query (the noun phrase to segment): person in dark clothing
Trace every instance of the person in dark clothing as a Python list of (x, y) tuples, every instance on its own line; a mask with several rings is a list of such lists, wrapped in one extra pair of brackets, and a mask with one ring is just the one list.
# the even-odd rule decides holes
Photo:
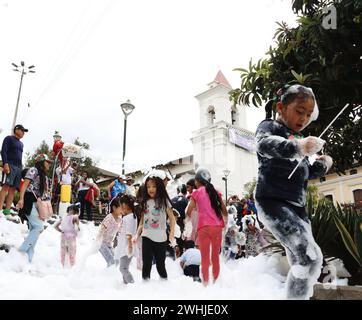
[(184, 229), (185, 210), (188, 204), (188, 201), (186, 197), (187, 191), (186, 185), (182, 183), (182, 186), (177, 188), (178, 194), (177, 196), (171, 199), (171, 201), (173, 208), (177, 210), (177, 211), (180, 215), (177, 220), (177, 223), (180, 227), (182, 233)]
[(241, 220), (243, 216), (242, 212), (243, 208), (243, 206), (237, 195), (232, 195), (234, 196), (231, 196), (228, 202), (229, 206), (233, 205), (236, 208), (237, 212), (237, 219), (241, 224)]
[[(313, 293), (313, 286), (320, 275), (323, 257), (320, 249), (313, 237), (310, 222), (305, 210), (306, 200), (306, 188), (309, 179), (325, 175), (332, 165), (332, 158), (326, 155), (318, 156), (312, 166), (306, 156), (311, 156), (321, 150), (324, 143), (322, 139), (311, 136), (304, 139), (300, 132), (312, 121), (316, 120), (318, 116), (318, 109), (313, 90), (300, 85), (295, 85), (278, 91), (278, 101), (276, 107), (279, 115), (277, 120), (267, 119), (260, 123), (256, 132), (257, 150), (259, 169), (255, 196), (259, 219), (265, 226), (285, 248), (288, 260), (291, 266), (287, 279), (287, 298), (294, 299), (308, 299)], [(303, 160), (291, 178), (290, 175), (299, 160)], [(269, 117), (271, 112), (272, 103), (268, 102), (266, 108)]]
[(83, 219), (84, 213), (86, 210), (88, 222), (92, 220), (91, 205), (91, 203), (90, 202), (86, 200), (86, 196), (89, 189), (92, 187), (93, 183), (93, 179), (88, 177), (88, 173), (83, 171), (81, 179), (79, 179), (75, 185), (75, 187), (78, 187), (78, 200), (80, 203), (80, 212), (79, 219)]
[[(11, 206), (13, 202), (14, 198), (14, 194), (17, 188), (19, 191), (21, 179), (22, 165), (23, 144), (20, 140), (24, 137), (25, 132), (28, 132), (28, 129), (26, 129), (21, 125), (16, 125), (13, 130), (13, 135), (6, 136), (3, 142), (1, 151), (1, 155), (3, 166), (3, 175), (1, 180), (2, 184), (2, 188), (0, 192), (0, 215), (3, 214), (6, 216), (10, 216), (11, 212)], [(6, 207), (3, 211), (3, 207), (5, 200), (6, 197)]]
[[(181, 186), (177, 188), (178, 194), (177, 196), (171, 199), (171, 203), (173, 208), (176, 209), (179, 215), (176, 220), (176, 222), (180, 228), (181, 234), (183, 233), (185, 226), (184, 219), (185, 221), (185, 211), (188, 204), (188, 200), (186, 196), (187, 194), (187, 188), (185, 184), (182, 184)], [(176, 241), (179, 249), (179, 253), (182, 254), (183, 252), (183, 241), (182, 237), (178, 237), (180, 238), (176, 238)]]

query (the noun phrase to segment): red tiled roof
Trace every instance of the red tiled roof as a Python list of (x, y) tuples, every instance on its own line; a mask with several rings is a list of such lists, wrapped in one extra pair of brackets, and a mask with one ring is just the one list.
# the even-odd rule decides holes
[(228, 81), (224, 75), (221, 71), (220, 69), (217, 74), (214, 80), (216, 82), (220, 84), (222, 84), (228, 87), (232, 88)]

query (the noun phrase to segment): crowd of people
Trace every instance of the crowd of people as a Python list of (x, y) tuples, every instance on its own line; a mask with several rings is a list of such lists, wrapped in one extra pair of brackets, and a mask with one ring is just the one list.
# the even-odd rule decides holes
[[(80, 220), (92, 220), (91, 208), (95, 203), (95, 199), (100, 199), (106, 207), (106, 216), (101, 223), (95, 243), (97, 250), (104, 258), (107, 266), (118, 265), (125, 283), (131, 283), (135, 281), (129, 269), (133, 256), (137, 256), (137, 267), (142, 270), (142, 279), (149, 280), (153, 263), (161, 279), (168, 279), (165, 260), (168, 255), (175, 261), (178, 257), (185, 276), (191, 276), (196, 281), (202, 281), (206, 286), (209, 282), (209, 266), (212, 265), (213, 282), (217, 280), (220, 270), (219, 255), (228, 248), (230, 217), (221, 195), (212, 185), (210, 173), (203, 169), (198, 170), (194, 178), (177, 187), (177, 195), (171, 199), (166, 189), (171, 177), (161, 170), (152, 170), (144, 179), (143, 184), (136, 189), (132, 184), (134, 181), (128, 177), (121, 175), (109, 184), (106, 191), (101, 194), (97, 185), (84, 171), (78, 176), (77, 163), (65, 157), (58, 159), (53, 184), (48, 177), (50, 166), (55, 162), (45, 154), (39, 154), (35, 159), (34, 167), (29, 168), (17, 177), (19, 181), (6, 180), (8, 185), (19, 190), (19, 199), (16, 205), (23, 222), (27, 221), (29, 233), (18, 250), (28, 257), (29, 263), (33, 260), (36, 244), (44, 228), (45, 217), (40, 217), (39, 201), (51, 201), (56, 209), (60, 199), (61, 187), (68, 186), (77, 193), (72, 196), (73, 201), (68, 207), (65, 215), (54, 224), (54, 228), (61, 233), (60, 242), (60, 262), (65, 267), (67, 259), (72, 267), (76, 264), (77, 236), (81, 227)], [(59, 150), (60, 136), (56, 134), (53, 155)], [(239, 202), (230, 200), (228, 208), (239, 210)], [(235, 214), (235, 223), (241, 227), (241, 215)], [(12, 198), (12, 193), (8, 191), (6, 196)], [(1, 190), (7, 191), (6, 184)], [(244, 214), (249, 215), (254, 212), (250, 211)], [(5, 217), (12, 217), (15, 213)]]
[[(287, 279), (286, 287), (287, 297), (293, 299), (305, 299), (310, 298), (313, 286), (321, 272), (322, 254), (314, 239), (306, 210), (306, 188), (308, 179), (325, 175), (332, 165), (332, 158), (327, 155), (318, 155), (312, 165), (306, 158), (322, 150), (325, 140), (311, 136), (304, 138), (300, 132), (318, 117), (318, 108), (313, 91), (309, 88), (300, 85), (284, 86), (266, 106), (266, 119), (259, 124), (256, 133), (257, 150), (259, 169), (255, 195), (256, 203), (252, 197), (241, 200), (236, 196), (231, 197), (226, 205), (223, 201), (221, 193), (214, 188), (209, 171), (200, 168), (195, 172), (195, 177), (179, 188), (177, 196), (171, 200), (166, 189), (168, 178), (166, 173), (160, 170), (151, 171), (137, 190), (130, 191), (126, 177), (121, 176), (109, 185), (107, 194), (109, 202), (107, 215), (100, 225), (95, 247), (103, 256), (108, 266), (118, 264), (125, 283), (133, 283), (134, 279), (128, 268), (133, 257), (137, 255), (137, 267), (142, 270), (142, 278), (146, 281), (150, 279), (153, 263), (161, 279), (168, 279), (165, 261), (167, 254), (174, 258), (180, 257), (180, 264), (186, 276), (191, 276), (206, 286), (210, 283), (209, 269), (212, 265), (212, 278), (215, 283), (220, 276), (220, 252), (228, 259), (248, 258), (258, 255), (267, 244), (265, 237), (265, 229), (269, 230), (284, 247), (291, 267)], [(22, 159), (23, 145), (21, 140), (27, 130), (20, 124), (14, 127), (14, 134), (5, 138), (2, 147), (3, 175), (0, 196), (0, 209), (6, 203), (2, 215), (9, 216), (15, 191), (20, 188), (20, 198), (17, 205), (27, 216), (29, 232), (19, 251), (25, 254), (32, 260), (36, 243), (43, 229), (44, 215), (40, 213), (50, 198), (48, 172), (52, 160), (43, 154), (36, 156), (35, 166), (22, 173)], [(85, 172), (76, 183), (80, 207), (70, 205), (67, 214), (55, 227), (61, 234), (61, 263), (68, 254), (72, 265), (75, 263), (77, 231), (85, 210), (90, 221), (90, 206), (97, 195), (97, 186)], [(58, 172), (61, 180), (68, 181), (68, 174), (75, 167), (60, 158), (61, 168)], [(59, 137), (55, 137), (55, 155), (59, 155), (61, 144)], [(273, 107), (279, 117), (275, 120), (271, 118)], [(20, 187), (22, 174), (24, 178)], [(297, 170), (293, 170), (298, 163)]]

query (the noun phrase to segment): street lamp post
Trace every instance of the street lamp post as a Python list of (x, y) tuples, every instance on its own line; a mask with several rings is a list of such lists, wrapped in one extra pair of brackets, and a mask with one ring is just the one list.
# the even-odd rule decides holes
[(227, 178), (230, 173), (230, 170), (227, 169), (223, 170), (224, 177), (221, 179), (225, 181), (225, 205), (227, 205)]
[[(23, 79), (23, 76), (28, 73), (35, 73), (34, 69), (33, 71), (32, 69), (36, 66), (32, 65), (26, 68), (24, 61), (21, 61), (21, 65), (20, 67), (14, 63), (11, 64), (16, 68), (12, 71), (21, 72), (21, 76), (18, 94), (15, 112), (14, 116), (13, 123), (11, 130), (12, 131), (16, 124), (17, 115), (18, 113), (18, 109), (20, 98), (21, 91)], [(21, 67), (21, 71), (20, 69)]]
[(123, 148), (123, 152), (122, 171), (122, 175), (126, 174), (125, 173), (125, 169), (124, 164), (126, 149), (126, 140), (127, 122), (127, 117), (132, 113), (135, 108), (135, 106), (131, 104), (130, 100), (127, 100), (126, 103), (122, 103), (121, 106), (123, 112), (125, 117), (124, 120), (124, 133)]

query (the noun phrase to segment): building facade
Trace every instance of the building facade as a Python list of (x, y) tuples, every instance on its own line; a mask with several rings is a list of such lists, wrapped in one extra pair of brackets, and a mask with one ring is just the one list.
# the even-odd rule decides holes
[(232, 88), (224, 76), (220, 70), (214, 80), (206, 91), (196, 96), (199, 103), (200, 129), (192, 133), (192, 141), (194, 149), (194, 162), (195, 168), (202, 167), (208, 169), (211, 174), (213, 183), (219, 190), (224, 192), (226, 182), (225, 177), (228, 173), (227, 180), (227, 185), (228, 195), (236, 194), (241, 195), (243, 190), (243, 186), (257, 177), (257, 158), (255, 150), (255, 137), (253, 132), (246, 130), (247, 114), (248, 108), (239, 105), (233, 106), (229, 99), (229, 93)]
[[(219, 191), (225, 196), (225, 189), (227, 181), (227, 195), (231, 195), (235, 194), (242, 195), (244, 184), (250, 182), (257, 177), (257, 159), (255, 149), (254, 133), (245, 129), (247, 120), (247, 112), (251, 110), (241, 106), (233, 106), (229, 99), (229, 92), (232, 88), (220, 70), (219, 71), (207, 90), (195, 97), (199, 103), (199, 118), (200, 128), (192, 133), (191, 142), (192, 140), (194, 153), (190, 155), (162, 164), (155, 165), (153, 168), (161, 169), (170, 173), (172, 177), (180, 182), (185, 183), (188, 179), (194, 175), (195, 171), (198, 167), (203, 167), (210, 171), (212, 178), (212, 182)], [(146, 173), (139, 171), (128, 174), (133, 176), (137, 184), (142, 183), (143, 178)], [(230, 171), (226, 181), (223, 179), (225, 170)]]
[(362, 205), (362, 166), (357, 166), (349, 170), (347, 170), (346, 175), (339, 176), (337, 173), (333, 173), (329, 174), (324, 177), (316, 179), (310, 180), (310, 184), (317, 185), (319, 192), (334, 202), (345, 204), (354, 204), (361, 209)]

